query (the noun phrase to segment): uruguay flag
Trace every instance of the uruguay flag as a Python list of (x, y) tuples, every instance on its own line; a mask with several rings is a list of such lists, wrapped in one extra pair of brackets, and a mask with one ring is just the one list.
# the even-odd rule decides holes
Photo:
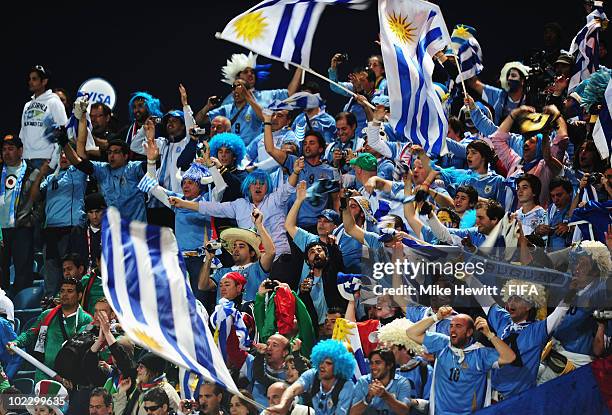
[(597, 121), (595, 124), (592, 135), (595, 144), (602, 159), (608, 158), (610, 154), (610, 150), (612, 141), (612, 80), (609, 82), (604, 95), (604, 101)]
[(432, 56), (450, 44), (450, 38), (440, 9), (437, 5), (421, 0), (379, 0), (379, 16), (381, 45), (389, 91), (391, 113), (390, 122), (399, 136), (404, 135), (414, 143), (422, 146), (428, 154), (436, 157), (447, 153), (444, 143), (447, 134), (448, 122), (442, 104), (433, 87), (432, 74), (434, 67)]
[(326, 5), (339, 5), (359, 9), (363, 9), (367, 7), (369, 0), (265, 0), (231, 20), (224, 29), (222, 33), (217, 33), (216, 37), (242, 46), (266, 57), (284, 62), (289, 62), (308, 68), (309, 63), (312, 40), (320, 16)]
[(599, 69), (599, 33), (601, 26), (601, 22), (606, 19), (606, 16), (600, 8), (597, 8), (587, 16), (587, 23), (577, 34), (572, 41), (569, 52), (576, 57), (568, 87), (568, 92), (571, 93), (578, 85), (582, 81), (586, 79), (593, 73)]
[(469, 79), (478, 74), (483, 70), (482, 59), (482, 51), (480, 46), (475, 37), (476, 31), (473, 27), (465, 25), (456, 25), (451, 35), (451, 47), (459, 61), (461, 71), (457, 77), (456, 82)]
[(109, 207), (103, 220), (102, 229), (102, 260), (101, 267), (104, 293), (126, 333), (133, 341), (175, 364), (199, 374), (235, 394), (240, 394), (211, 335), (203, 308), (198, 306), (185, 275), (185, 267), (172, 230), (139, 222), (122, 221), (118, 209)]
[(274, 111), (286, 110), (290, 111), (298, 109), (303, 110), (316, 108), (320, 108), (324, 103), (319, 93), (314, 94), (304, 91), (296, 93), (284, 100), (274, 100), (267, 108)]

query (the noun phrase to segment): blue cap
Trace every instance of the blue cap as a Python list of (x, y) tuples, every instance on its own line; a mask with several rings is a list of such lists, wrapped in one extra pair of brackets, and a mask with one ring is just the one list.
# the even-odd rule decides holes
[(323, 217), (337, 226), (340, 225), (341, 221), (340, 215), (335, 211), (331, 209), (325, 209), (317, 216), (319, 217)]
[(184, 124), (184, 112), (180, 110), (170, 110), (172, 111), (168, 111), (163, 117), (164, 121), (166, 121), (168, 117), (173, 117), (181, 119), (181, 120)]

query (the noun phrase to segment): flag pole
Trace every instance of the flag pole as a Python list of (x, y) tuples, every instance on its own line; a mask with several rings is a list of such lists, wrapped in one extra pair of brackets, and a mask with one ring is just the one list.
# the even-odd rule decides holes
[[(355, 98), (357, 98), (358, 94), (341, 85), (341, 84), (330, 79), (320, 74), (313, 70), (291, 62), (287, 62), (295, 67), (301, 69), (305, 72), (307, 72), (322, 79), (335, 86), (341, 89)], [(366, 105), (373, 110), (377, 108), (372, 104), (366, 101)]]
[[(457, 55), (455, 54), (451, 55), (455, 58), (455, 62), (458, 70), (458, 76), (461, 76), (461, 69), (459, 63), (459, 59)], [(463, 89), (464, 94), (464, 98), (467, 99), (468, 96), (463, 77), (461, 77), (461, 82)]]

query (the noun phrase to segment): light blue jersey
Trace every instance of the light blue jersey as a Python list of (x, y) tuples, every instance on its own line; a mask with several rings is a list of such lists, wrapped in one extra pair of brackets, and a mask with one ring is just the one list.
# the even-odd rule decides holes
[[(325, 392), (324, 393), (321, 386), (317, 392), (313, 393), (312, 400), (312, 406), (314, 407), (316, 415), (345, 415), (349, 413), (351, 406), (352, 397), (354, 388), (354, 383), (350, 380), (346, 380), (338, 397), (338, 402), (332, 402), (332, 390)], [(313, 385), (315, 379), (318, 375), (318, 368), (312, 368), (303, 373), (296, 382), (303, 387), (306, 392), (310, 391)]]
[[(306, 181), (306, 186), (310, 187), (317, 181), (322, 178), (333, 179), (338, 179), (338, 175), (337, 171), (325, 163), (313, 165), (306, 161), (303, 169), (299, 175), (298, 182)], [(321, 212), (328, 207), (328, 203), (330, 198), (330, 194), (325, 194), (321, 196), (319, 206), (313, 206), (307, 199), (303, 202), (298, 215), (298, 225), (303, 227), (315, 225)], [(289, 173), (293, 173), (293, 166), (297, 156), (289, 154), (283, 166), (288, 169)], [(289, 204), (293, 203), (290, 200)]]
[(496, 87), (488, 85), (484, 85), (484, 90), (482, 96), (483, 101), (493, 107), (494, 113), (494, 124), (499, 125), (503, 120), (513, 109), (517, 108), (522, 104), (524, 100), (517, 102), (511, 100), (506, 91)]
[(463, 361), (459, 363), (460, 357), (451, 350), (449, 337), (439, 333), (426, 333), (423, 344), (428, 351), (436, 356), (436, 362), (434, 368), (434, 377), (430, 399), (430, 406), (434, 405), (434, 415), (466, 415), (476, 411), (484, 406), (487, 386), (487, 372), (491, 369), (498, 366), (497, 362), (499, 358), (498, 352), (494, 348), (478, 347), (474, 344), (463, 349), (464, 357)]
[(229, 104), (223, 105), (208, 112), (209, 119), (212, 120), (217, 116), (222, 116), (228, 118), (230, 121), (233, 120), (231, 127), (231, 132), (240, 136), (244, 142), (245, 146), (248, 146), (253, 139), (262, 132), (263, 123), (257, 116), (252, 107), (247, 103), (245, 103), (245, 107), (241, 110), (233, 104)]
[(97, 180), (102, 193), (108, 206), (116, 207), (121, 213), (123, 218), (127, 220), (134, 220), (142, 222), (146, 222), (146, 214), (144, 193), (139, 190), (137, 186), (145, 173), (143, 166), (146, 162), (134, 161), (130, 161), (126, 165), (116, 169), (112, 169), (108, 163), (92, 161), (94, 171), (93, 174)]
[[(433, 376), (433, 369), (431, 365), (422, 366), (421, 364), (414, 364), (416, 359), (414, 359), (396, 370), (396, 374), (403, 377), (408, 381), (410, 388), (410, 399), (420, 399), (429, 400), (430, 396), (431, 383)], [(411, 415), (415, 415), (419, 413), (416, 408), (412, 408), (410, 412)]]
[[(267, 107), (275, 100), (283, 100), (289, 97), (287, 89), (262, 90), (258, 90), (252, 89), (251, 91), (253, 94), (255, 99), (259, 105), (263, 108)], [(225, 97), (221, 105), (231, 104), (230, 105), (234, 102), (232, 92)]]
[(78, 226), (85, 222), (85, 213), (83, 209), (86, 186), (86, 174), (78, 170), (73, 165), (67, 169), (61, 170), (56, 174), (49, 175), (40, 183), (40, 191), (46, 194), (45, 214), (47, 227), (69, 227)]
[(542, 350), (549, 339), (546, 320), (520, 324), (513, 324), (509, 312), (496, 304), (489, 311), (487, 318), (491, 327), (499, 336), (503, 340), (512, 347), (517, 354), (517, 358), (514, 363), (493, 370), (492, 381), (493, 388), (502, 394), (506, 398), (536, 386), (536, 379)]
[[(318, 325), (324, 324), (328, 308), (325, 297), (322, 280), (319, 276), (313, 279), (312, 287), (310, 293), (318, 318)], [(320, 240), (318, 236), (308, 232), (298, 227), (298, 230), (294, 238), (294, 242), (299, 249), (306, 255), (305, 249), (309, 244)], [(306, 263), (304, 263), (302, 269), (300, 280), (300, 285), (309, 274), (310, 269)]]
[[(411, 390), (409, 382), (403, 377), (396, 373), (385, 389), (399, 401), (403, 403), (410, 404), (410, 394)], [(368, 374), (359, 378), (353, 392), (352, 407), (365, 400), (367, 396), (369, 386), (372, 382), (372, 375)], [(364, 415), (389, 415), (394, 414), (392, 410), (382, 397), (374, 396), (363, 413)]]

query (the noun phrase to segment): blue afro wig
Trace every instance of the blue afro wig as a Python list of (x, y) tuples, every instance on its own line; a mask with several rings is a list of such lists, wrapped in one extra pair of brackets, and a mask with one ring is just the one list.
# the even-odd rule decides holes
[(134, 121), (134, 115), (132, 110), (133, 106), (135, 100), (139, 99), (143, 99), (150, 115), (156, 117), (162, 117), (161, 105), (160, 100), (154, 97), (150, 94), (146, 92), (139, 91), (132, 94), (128, 106), (128, 111), (130, 119), (130, 123)]
[(209, 144), (210, 148), (210, 153), (212, 157), (217, 157), (219, 149), (223, 147), (230, 149), (236, 158), (235, 164), (238, 165), (240, 164), (246, 152), (246, 148), (242, 139), (238, 135), (231, 133), (221, 133), (215, 135), (211, 140)]
[(312, 367), (317, 369), (323, 361), (328, 358), (332, 360), (334, 364), (334, 374), (337, 378), (341, 378), (347, 380), (353, 376), (356, 364), (355, 358), (340, 341), (334, 340), (325, 340), (320, 342), (312, 349), (311, 358)]
[(248, 175), (241, 185), (241, 192), (245, 198), (252, 202), (252, 199), (249, 190), (250, 185), (256, 182), (265, 183), (267, 186), (267, 194), (274, 192), (274, 187), (270, 176), (267, 172), (263, 171), (256, 170)]

